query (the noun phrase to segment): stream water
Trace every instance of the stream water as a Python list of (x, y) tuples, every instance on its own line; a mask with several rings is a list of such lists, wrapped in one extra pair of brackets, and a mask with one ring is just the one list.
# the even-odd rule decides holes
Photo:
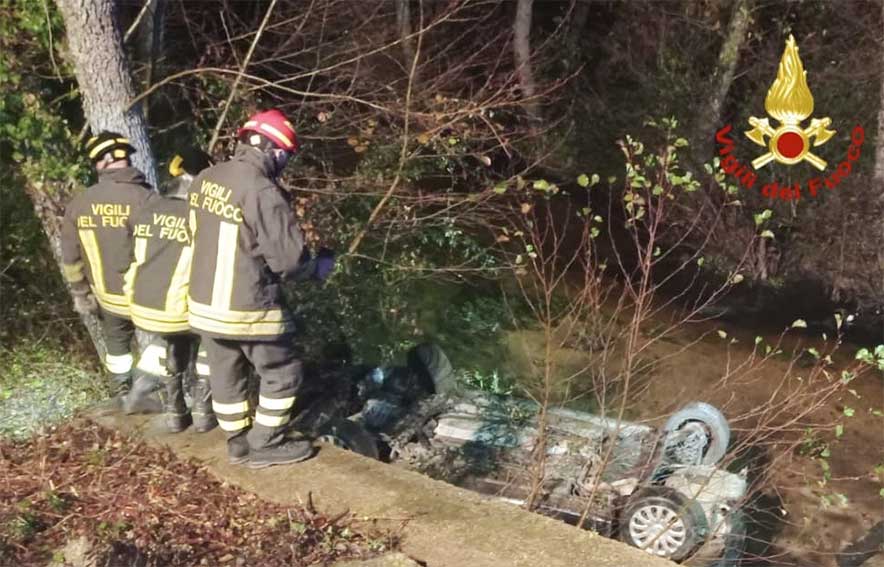
[[(773, 476), (761, 487), (752, 502), (754, 520), (749, 551), (752, 565), (835, 566), (835, 554), (864, 535), (884, 518), (884, 375), (870, 370), (815, 410), (807, 420), (830, 423), (798, 448), (783, 448), (775, 435), (753, 450), (762, 462), (776, 461)], [(791, 356), (811, 348), (823, 353), (831, 351), (833, 340), (822, 340), (819, 308), (806, 317), (810, 328), (785, 331), (800, 309), (798, 300), (776, 312), (772, 309), (736, 316), (733, 310), (723, 313), (727, 318), (683, 325), (648, 350), (648, 356), (658, 360), (630, 397), (627, 418), (658, 424), (680, 406), (696, 399), (719, 406), (731, 420), (735, 446), (755, 425), (752, 415), (769, 400), (782, 394), (783, 376), (800, 376), (809, 372), (806, 354), (790, 368)], [(511, 301), (500, 307), (500, 291), (436, 283), (421, 288), (414, 324), (424, 337), (440, 343), (460, 371), (480, 378), (487, 389), (535, 389), (544, 363), (543, 333), (525, 322)], [(579, 345), (551, 349), (554, 370), (560, 376), (574, 376), (562, 398), (593, 389), (583, 369), (592, 367), (595, 354)], [(722, 377), (751, 355), (758, 335), (763, 344), (779, 345), (783, 353), (747, 375), (722, 382)], [(844, 342), (832, 355), (831, 374), (836, 377), (852, 363), (857, 349), (874, 344), (875, 335), (867, 331), (849, 337), (868, 342)], [(589, 396), (571, 404), (590, 411), (598, 410), (598, 401)], [(664, 309), (648, 327), (665, 325), (675, 313)], [(504, 313), (517, 324), (492, 325)], [(872, 558), (864, 566), (884, 565), (884, 558)], [(803, 424), (792, 424), (791, 439), (803, 428)]]

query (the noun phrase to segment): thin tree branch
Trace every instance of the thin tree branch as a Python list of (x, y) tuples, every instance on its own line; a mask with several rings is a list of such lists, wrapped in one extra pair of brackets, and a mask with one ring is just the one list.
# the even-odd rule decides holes
[(218, 139), (221, 128), (225, 120), (236, 91), (256, 47), (270, 18), (277, 1), (278, 0), (271, 0), (270, 4), (256, 34), (244, 59), (230, 92), (220, 117), (214, 129), (213, 134), (207, 148), (207, 152), (211, 154), (212, 150)]

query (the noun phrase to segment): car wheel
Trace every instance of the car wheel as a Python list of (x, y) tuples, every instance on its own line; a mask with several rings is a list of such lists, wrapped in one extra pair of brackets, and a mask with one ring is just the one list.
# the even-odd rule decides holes
[(380, 458), (376, 440), (367, 430), (360, 425), (350, 420), (337, 418), (330, 421), (321, 427), (317, 436), (317, 441), (330, 444), (376, 460)]
[(432, 386), (434, 393), (448, 393), (455, 388), (455, 378), (453, 366), (444, 352), (438, 345), (431, 343), (423, 343), (410, 350), (407, 356), (409, 368), (416, 372)]
[[(664, 444), (670, 456), (674, 456), (676, 461), (680, 464), (692, 464), (715, 465), (725, 456), (730, 440), (730, 430), (728, 422), (720, 410), (709, 404), (702, 402), (694, 402), (684, 407), (672, 415), (667, 421), (664, 427)], [(684, 448), (678, 445), (695, 438), (705, 436), (705, 447), (695, 447), (696, 443), (686, 443)], [(702, 454), (697, 456), (698, 449)]]
[(689, 556), (703, 540), (707, 529), (707, 522), (702, 509), (697, 502), (672, 489), (665, 487), (653, 487), (641, 491), (629, 499), (628, 503), (620, 517), (619, 531), (620, 539), (624, 542), (654, 555), (675, 561), (679, 561)]

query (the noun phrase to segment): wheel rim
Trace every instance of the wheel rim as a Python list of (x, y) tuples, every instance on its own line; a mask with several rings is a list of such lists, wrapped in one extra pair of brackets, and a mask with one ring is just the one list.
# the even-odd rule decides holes
[(668, 507), (656, 504), (649, 504), (638, 509), (629, 520), (629, 532), (632, 539), (639, 548), (662, 557), (669, 557), (677, 553), (684, 544), (687, 538), (687, 531), (684, 521), (676, 512)]

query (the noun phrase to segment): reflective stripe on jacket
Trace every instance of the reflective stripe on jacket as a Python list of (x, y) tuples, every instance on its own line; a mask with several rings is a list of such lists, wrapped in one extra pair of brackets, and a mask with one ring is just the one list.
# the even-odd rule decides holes
[(189, 331), (187, 293), (191, 263), (190, 233), (187, 225), (188, 207), (184, 197), (168, 197), (155, 194), (148, 200), (137, 214), (133, 216), (134, 259), (126, 275), (125, 290), (130, 302), (131, 317), (136, 326), (147, 331), (164, 334)]
[(218, 338), (263, 340), (275, 338), (294, 331), (291, 315), (283, 306), (280, 281), (297, 273), (303, 247), (303, 237), (285, 193), (271, 180), (272, 163), (269, 157), (254, 148), (240, 144), (232, 160), (205, 169), (191, 184), (188, 198), (190, 209), (189, 223), (193, 238), (193, 260), (189, 290), (190, 326), (204, 334)]
[(132, 251), (132, 233), (131, 216), (136, 213), (151, 193), (150, 187), (138, 169), (128, 167), (117, 169), (99, 170), (99, 182), (73, 198), (67, 205), (62, 225), (62, 255), (64, 275), (68, 282), (75, 284), (87, 280), (97, 300), (103, 309), (118, 316), (129, 318), (129, 302), (124, 293), (124, 275), (130, 264)]

